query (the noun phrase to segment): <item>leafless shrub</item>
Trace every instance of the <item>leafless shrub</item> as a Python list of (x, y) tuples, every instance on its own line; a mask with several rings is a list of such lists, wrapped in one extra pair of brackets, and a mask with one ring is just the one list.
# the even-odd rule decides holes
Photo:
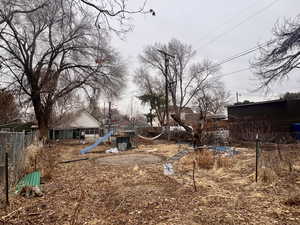
[(277, 176), (284, 176), (291, 175), (294, 169), (294, 165), (297, 159), (298, 159), (298, 155), (296, 151), (294, 151), (286, 150), (282, 151), (283, 145), (275, 144), (264, 144), (261, 146), (262, 152), (260, 155), (259, 163), (259, 167), (262, 167), (271, 169), (275, 172)]
[(232, 168), (234, 164), (233, 159), (228, 157), (218, 156), (215, 161), (215, 168)]
[(259, 173), (260, 175), (260, 180), (264, 183), (270, 183), (274, 182), (277, 178), (277, 176), (275, 172), (270, 168), (262, 168)]
[(198, 167), (198, 168), (207, 169), (212, 169), (214, 165), (214, 156), (213, 152), (207, 150), (203, 150), (201, 151), (196, 153), (195, 158), (196, 163)]
[(45, 180), (49, 180), (52, 179), (53, 173), (53, 171), (57, 163), (57, 159), (58, 155), (56, 151), (55, 147), (45, 147), (39, 151), (36, 157), (37, 165), (38, 169), (40, 169), (42, 174), (42, 176)]
[(85, 191), (83, 190), (81, 190), (81, 194), (80, 195), (77, 203), (75, 207), (74, 212), (72, 216), (70, 224), (73, 225), (79, 224), (78, 221), (79, 216), (81, 209), (81, 205), (85, 198)]
[(249, 141), (255, 141), (256, 139), (256, 135), (258, 134), (260, 139), (263, 141), (274, 141), (276, 137), (273, 131), (272, 124), (270, 121), (264, 119), (258, 120), (248, 119), (244, 119), (232, 120), (230, 123), (229, 127), (230, 131), (230, 135), (232, 139), (234, 142)]
[(31, 146), (26, 150), (25, 157), (24, 175), (32, 172), (36, 170), (37, 162), (37, 156), (39, 152), (39, 148), (35, 146)]
[(290, 193), (286, 201), (285, 202), (286, 205), (293, 206), (300, 206), (300, 191), (298, 190), (299, 191), (294, 191)]
[(289, 132), (285, 132), (279, 131), (277, 127), (279, 126), (277, 121), (273, 121), (266, 118), (257, 119), (255, 120), (252, 118), (237, 119), (231, 118), (230, 125), (229, 123), (230, 137), (234, 143), (247, 142), (251, 141), (252, 142), (256, 141), (256, 136), (257, 134), (261, 142), (266, 143), (281, 143), (279, 144), (295, 143), (294, 139)]

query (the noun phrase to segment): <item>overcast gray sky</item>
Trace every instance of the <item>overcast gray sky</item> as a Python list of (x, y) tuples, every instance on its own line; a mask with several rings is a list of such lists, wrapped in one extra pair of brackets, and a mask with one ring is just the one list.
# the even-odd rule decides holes
[[(119, 50), (128, 64), (129, 75), (133, 75), (134, 70), (138, 67), (138, 61), (137, 57), (142, 51), (145, 46), (159, 42), (167, 43), (171, 38), (176, 38), (183, 42), (190, 44), (197, 50), (197, 59), (209, 58), (217, 62), (219, 62), (226, 58), (256, 46), (260, 43), (263, 43), (272, 37), (272, 29), (275, 23), (286, 18), (295, 18), (300, 12), (300, 0), (294, 0), (246, 0), (212, 0), (208, 1), (200, 0), (148, 0), (147, 8), (153, 8), (156, 12), (156, 16), (144, 15), (136, 15), (133, 19), (134, 30), (126, 35), (126, 40), (121, 40), (115, 37), (112, 39), (112, 45)], [(251, 92), (258, 85), (251, 71), (244, 71), (239, 73), (234, 74), (222, 78), (227, 90), (229, 90), (232, 96), (232, 101), (234, 101), (236, 92), (241, 93), (240, 100), (246, 99), (255, 101), (275, 98), (279, 95), (287, 91), (299, 91), (300, 81), (300, 76), (296, 76), (295, 73), (291, 74), (288, 80), (279, 84), (274, 86), (268, 96), (258, 92), (255, 93)], [(122, 95), (122, 99), (114, 104), (124, 113), (130, 113), (131, 100), (133, 104), (134, 111), (144, 112), (144, 110), (136, 98), (137, 90), (130, 80), (128, 86)], [(254, 59), (255, 53), (253, 53), (230, 62), (223, 65), (220, 74), (225, 74), (249, 67), (249, 61)], [(137, 7), (141, 4), (142, 0), (129, 0), (131, 8)]]

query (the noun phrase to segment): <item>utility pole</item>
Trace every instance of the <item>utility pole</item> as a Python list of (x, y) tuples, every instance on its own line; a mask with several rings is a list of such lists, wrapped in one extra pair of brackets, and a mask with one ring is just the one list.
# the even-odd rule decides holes
[(104, 114), (104, 119), (105, 117), (105, 100), (104, 102), (104, 106), (103, 110)]
[(133, 116), (133, 97), (131, 95), (131, 107), (130, 118), (134, 117)]
[(165, 80), (165, 98), (166, 116), (166, 126), (168, 138), (168, 142), (170, 139), (170, 135), (169, 118), (169, 112), (168, 101), (169, 103), (168, 96), (168, 73), (169, 61), (169, 57), (174, 58), (176, 57), (172, 55), (171, 55), (166, 52), (162, 50), (156, 49), (164, 56), (165, 62), (165, 74), (164, 72)]
[(133, 98), (131, 95), (131, 103), (130, 116), (130, 120), (133, 131), (134, 129), (134, 125), (133, 110)]
[(239, 101), (239, 94), (240, 93), (236, 92), (236, 103), (240, 102)]
[(111, 101), (109, 101), (109, 110), (108, 114), (109, 120), (109, 132), (111, 130), (111, 126), (112, 120), (111, 119), (112, 115), (111, 110)]

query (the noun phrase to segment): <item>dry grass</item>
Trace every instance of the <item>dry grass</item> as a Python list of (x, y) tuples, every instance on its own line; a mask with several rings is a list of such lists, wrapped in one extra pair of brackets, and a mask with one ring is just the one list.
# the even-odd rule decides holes
[(70, 225), (74, 225), (79, 224), (78, 222), (79, 216), (81, 209), (83, 201), (84, 203), (85, 195), (86, 195), (84, 190), (81, 190), (81, 193), (75, 207), (74, 212), (71, 219)]
[[(174, 163), (175, 175), (171, 176), (164, 176), (162, 164), (132, 165), (99, 165), (96, 160), (89, 160), (65, 164), (58, 164), (54, 169), (52, 180), (42, 185), (44, 196), (40, 198), (25, 199), (19, 196), (12, 196), (11, 203), (6, 213), (0, 211), (0, 216), (11, 215), (5, 218), (6, 224), (39, 225), (66, 224), (109, 225), (113, 224), (144, 225), (164, 225), (168, 224), (177, 225), (185, 224), (190, 225), (200, 224), (215, 225), (235, 224), (244, 225), (254, 225), (263, 224), (267, 225), (280, 224), (296, 225), (300, 224), (300, 216), (297, 195), (289, 194), (296, 190), (295, 185), (299, 185), (300, 170), (295, 169), (293, 177), (283, 176), (271, 183), (259, 182), (255, 183), (253, 178), (255, 173), (255, 149), (242, 149), (240, 154), (228, 158), (228, 162), (219, 162), (224, 168), (216, 168), (216, 157), (213, 169), (196, 169), (194, 175), (197, 192), (193, 188), (193, 162), (198, 153), (188, 155)], [(59, 146), (57, 150), (60, 156), (59, 161), (70, 159), (78, 155), (82, 146)], [(157, 147), (153, 144), (152, 148), (159, 149), (156, 153), (166, 157), (177, 152), (176, 146), (161, 146)], [(81, 190), (85, 191), (84, 199), (80, 200)], [(299, 168), (300, 162), (297, 161), (294, 168)], [(179, 168), (186, 172), (181, 174)], [(9, 213), (18, 210), (13, 215)], [(159, 148), (164, 149), (161, 154)], [(169, 148), (169, 153), (165, 150)]]
[(203, 150), (191, 154), (187, 156), (182, 160), (181, 159), (181, 164), (192, 167), (191, 165), (193, 165), (193, 161), (197, 162), (196, 163), (197, 168), (202, 169), (207, 169), (207, 170), (211, 169), (228, 168), (232, 168), (236, 163), (236, 162), (233, 157), (227, 157), (223, 155), (215, 154), (211, 151), (207, 150)]
[(215, 168), (231, 168), (233, 167), (235, 162), (234, 162), (233, 158), (227, 157), (225, 157), (221, 155), (219, 156), (217, 156), (215, 162)]
[(286, 172), (291, 173), (294, 169), (296, 162), (299, 161), (300, 157), (298, 153), (298, 150), (290, 147), (291, 148), (286, 148), (285, 146), (281, 145), (268, 145), (264, 146), (263, 144), (262, 149), (262, 151), (260, 159), (260, 166), (263, 167), (272, 168), (276, 173), (279, 176), (286, 173)]
[(297, 191), (292, 191), (289, 195), (286, 201), (285, 202), (286, 205), (293, 206), (300, 206), (300, 192), (299, 190)]
[(46, 147), (39, 150), (36, 156), (36, 165), (37, 169), (41, 170), (41, 173), (44, 180), (48, 180), (52, 179), (53, 173), (56, 166), (58, 162), (58, 149), (55, 147)]
[(278, 176), (277, 176), (275, 171), (270, 168), (261, 168), (259, 171), (259, 176), (260, 180), (264, 183), (271, 183), (275, 182), (278, 178)]
[(203, 150), (203, 151), (196, 152), (194, 158), (195, 156), (196, 165), (197, 163), (198, 168), (205, 169), (212, 169), (215, 163), (215, 158), (213, 152), (207, 150)]

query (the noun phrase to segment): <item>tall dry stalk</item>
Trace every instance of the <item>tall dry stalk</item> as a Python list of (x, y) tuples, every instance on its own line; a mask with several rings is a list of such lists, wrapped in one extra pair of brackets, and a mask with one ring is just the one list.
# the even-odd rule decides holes
[(74, 225), (79, 224), (78, 221), (79, 216), (80, 212), (82, 209), (82, 204), (85, 199), (85, 191), (81, 189), (81, 193), (75, 207), (74, 212), (71, 219), (70, 225)]

